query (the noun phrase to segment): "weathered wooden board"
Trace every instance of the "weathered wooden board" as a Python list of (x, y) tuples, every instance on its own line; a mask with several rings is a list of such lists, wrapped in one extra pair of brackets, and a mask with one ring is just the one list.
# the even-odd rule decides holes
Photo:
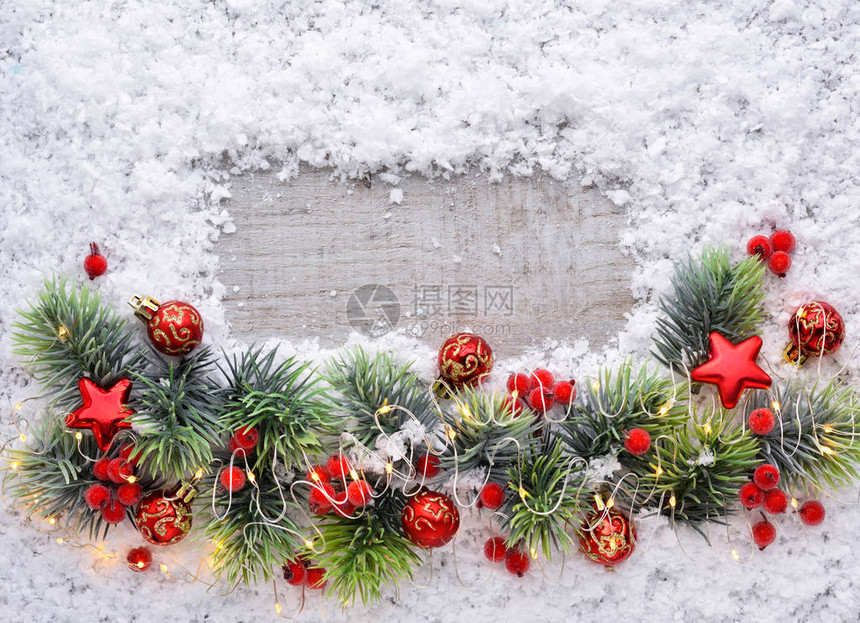
[(317, 335), (323, 344), (339, 344), (352, 329), (380, 334), (396, 326), (435, 344), (454, 331), (469, 329), (487, 337), (500, 355), (514, 354), (544, 338), (571, 339), (586, 337), (597, 347), (618, 332), (633, 302), (630, 290), (631, 260), (619, 252), (617, 235), (624, 223), (624, 215), (596, 191), (542, 176), (491, 183), (483, 176), (461, 177), (448, 181), (411, 176), (394, 187), (374, 177), (369, 183), (332, 181), (326, 171), (303, 170), (294, 181), (280, 182), (275, 174), (250, 175), (235, 179), (227, 205), (237, 229), (220, 239), (221, 281), (227, 286), (226, 309), (235, 335), (248, 339), (281, 336), (294, 339)]

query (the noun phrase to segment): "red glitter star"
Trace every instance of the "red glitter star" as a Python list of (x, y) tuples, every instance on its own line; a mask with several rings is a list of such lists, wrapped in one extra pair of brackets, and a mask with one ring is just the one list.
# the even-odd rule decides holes
[(731, 342), (715, 330), (709, 334), (709, 360), (696, 368), (691, 373), (692, 380), (717, 385), (722, 404), (728, 409), (735, 407), (743, 390), (747, 388), (767, 389), (771, 386), (772, 381), (768, 374), (757, 365), (756, 361), (762, 345), (762, 339), (758, 336), (751, 337), (737, 344)]
[(131, 382), (127, 379), (122, 379), (106, 390), (101, 388), (88, 378), (83, 378), (78, 382), (83, 405), (66, 417), (66, 426), (70, 428), (90, 428), (95, 436), (96, 443), (103, 452), (107, 450), (119, 429), (130, 428), (132, 424), (124, 419), (135, 412), (123, 405), (128, 399), (131, 389)]

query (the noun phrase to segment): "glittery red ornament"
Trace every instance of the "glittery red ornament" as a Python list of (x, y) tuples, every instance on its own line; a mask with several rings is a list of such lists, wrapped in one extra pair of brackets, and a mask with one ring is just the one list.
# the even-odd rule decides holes
[(149, 297), (141, 297), (135, 294), (128, 303), (135, 309), (135, 315), (146, 323), (148, 335), (153, 347), (163, 354), (174, 356), (183, 356), (188, 354), (201, 343), (204, 326), (203, 321), (198, 311), (194, 307), (187, 303), (179, 301), (169, 301), (163, 304)]
[(451, 499), (441, 493), (425, 490), (412, 497), (402, 511), (401, 520), (404, 531), (408, 539), (421, 548), (433, 548), (440, 547), (448, 543), (456, 534), (460, 524), (459, 512)]
[(763, 342), (759, 336), (753, 336), (737, 344), (731, 342), (715, 330), (709, 334), (709, 360), (693, 370), (690, 375), (692, 380), (717, 385), (722, 404), (728, 409), (735, 407), (743, 390), (747, 388), (767, 389), (772, 381), (768, 374), (757, 365), (756, 361)]
[(154, 545), (164, 546), (174, 544), (182, 540), (190, 531), (192, 523), (192, 512), (187, 497), (181, 497), (181, 493), (173, 493), (162, 490), (148, 494), (140, 502), (135, 517), (135, 523), (143, 538)]
[(633, 552), (636, 540), (636, 529), (626, 514), (612, 510), (593, 512), (587, 516), (583, 522), (579, 531), (580, 550), (591, 560), (605, 566), (613, 566), (627, 559)]
[(121, 429), (130, 428), (131, 424), (125, 419), (135, 412), (125, 406), (131, 390), (131, 382), (127, 379), (122, 379), (107, 389), (103, 389), (87, 377), (79, 380), (79, 388), (83, 405), (66, 417), (66, 426), (70, 428), (90, 428), (94, 434), (97, 445), (103, 452), (107, 451), (116, 433)]
[(493, 351), (489, 345), (482, 337), (469, 333), (458, 333), (447, 338), (440, 348), (438, 358), (439, 380), (453, 389), (479, 384), (492, 370), (494, 360)]
[(801, 364), (805, 362), (808, 357), (816, 357), (833, 353), (841, 346), (845, 336), (845, 324), (839, 313), (828, 303), (821, 301), (815, 301), (798, 306), (788, 324), (789, 335), (791, 343), (784, 352), (786, 358), (790, 363)]

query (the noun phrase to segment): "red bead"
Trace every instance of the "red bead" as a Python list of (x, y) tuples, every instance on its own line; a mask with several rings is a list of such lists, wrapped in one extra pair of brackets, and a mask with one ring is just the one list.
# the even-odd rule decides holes
[(466, 386), (473, 386), (483, 381), (491, 372), (494, 360), (493, 352), (490, 346), (482, 337), (469, 333), (458, 333), (447, 338), (440, 348), (438, 356), (438, 364), (441, 381), (454, 389)]
[(241, 468), (233, 466), (222, 471), (219, 477), (219, 482), (223, 488), (230, 492), (236, 492), (242, 489), (246, 483), (246, 478), (245, 474)]
[(634, 428), (626, 433), (624, 444), (626, 450), (631, 454), (637, 456), (641, 456), (647, 453), (651, 445), (651, 438), (648, 432), (641, 428)]
[(554, 398), (551, 390), (545, 390), (538, 387), (529, 392), (527, 399), (528, 405), (535, 411), (540, 414), (544, 414), (554, 406)]
[(289, 585), (296, 586), (300, 586), (304, 583), (307, 571), (304, 563), (300, 560), (291, 560), (282, 566), (283, 572), (283, 576)]
[(440, 547), (448, 543), (456, 534), (460, 523), (459, 512), (451, 499), (440, 493), (427, 490), (423, 490), (409, 499), (401, 514), (401, 523), (406, 537), (412, 542), (422, 548), (431, 548)]
[(487, 559), (493, 562), (500, 562), (506, 558), (507, 549), (505, 539), (499, 536), (488, 539), (485, 543), (484, 548), (484, 552)]
[(192, 511), (190, 505), (185, 500), (177, 498), (175, 492), (162, 490), (147, 494), (139, 503), (135, 516), (135, 523), (142, 537), (150, 543), (161, 546), (165, 546), (174, 544), (186, 537), (192, 526)]
[(305, 479), (312, 483), (331, 483), (331, 477), (324, 467), (320, 465), (314, 465), (306, 474)]
[(125, 444), (120, 450), (118, 457), (124, 462), (134, 467), (138, 465), (140, 458), (139, 454), (131, 455), (134, 450), (134, 446), (131, 444)]
[(747, 254), (751, 256), (757, 255), (760, 260), (767, 261), (770, 257), (773, 251), (771, 243), (768, 237), (761, 235), (755, 235), (747, 242)]
[(774, 515), (781, 514), (786, 511), (788, 504), (788, 498), (783, 490), (775, 488), (764, 492), (764, 499), (762, 507), (767, 513)]
[(796, 242), (794, 235), (788, 230), (778, 230), (771, 235), (770, 242), (774, 252), (778, 251), (783, 252), (788, 254), (792, 253), (795, 248)]
[(322, 568), (316, 567), (312, 567), (307, 570), (305, 578), (305, 584), (308, 588), (316, 590), (321, 590), (325, 587), (327, 582), (325, 578), (326, 569)]
[(530, 559), (528, 554), (518, 549), (509, 549), (505, 556), (505, 566), (508, 572), (522, 578), (530, 568)]
[(340, 454), (335, 454), (327, 460), (326, 469), (332, 479), (337, 480), (344, 481), (350, 473), (352, 468), (347, 458)]
[[(333, 504), (332, 509), (334, 513), (342, 517), (352, 518), (355, 515), (356, 507), (347, 499), (343, 501), (337, 501)], [(342, 493), (337, 494), (337, 499), (339, 500), (344, 497)]]
[(780, 477), (779, 471), (774, 465), (764, 464), (757, 467), (754, 473), (753, 478), (754, 483), (763, 491), (771, 490), (777, 487), (779, 483)]
[(558, 381), (553, 388), (553, 396), (555, 401), (566, 406), (571, 404), (576, 399), (576, 391), (573, 384), (567, 381)]
[(152, 555), (148, 548), (144, 547), (138, 547), (130, 550), (127, 555), (127, 564), (130, 569), (135, 572), (142, 572), (146, 570), (151, 566), (152, 560)]
[(246, 427), (238, 430), (233, 434), (232, 439), (235, 443), (235, 446), (249, 452), (253, 450), (257, 445), (259, 441), (259, 431), (254, 427)]
[(761, 551), (774, 542), (776, 538), (776, 529), (769, 521), (762, 521), (758, 522), (752, 526), (752, 535), (755, 543)]
[(102, 275), (106, 272), (108, 265), (107, 260), (100, 252), (98, 245), (94, 241), (90, 245), (90, 254), (86, 256), (83, 264), (85, 271), (91, 280)]
[(509, 393), (513, 393), (515, 391), (520, 395), (526, 395), (533, 386), (533, 379), (531, 375), (526, 373), (517, 372), (510, 375), (507, 382), (507, 389)]
[(111, 524), (118, 524), (125, 518), (126, 514), (125, 507), (117, 500), (110, 500), (101, 510), (102, 517), (105, 522)]
[(116, 497), (119, 502), (125, 506), (128, 507), (136, 505), (142, 497), (143, 490), (140, 484), (126, 482), (119, 485), (116, 493)]
[(106, 486), (99, 484), (93, 484), (87, 488), (84, 495), (85, 501), (88, 507), (92, 510), (99, 510), (105, 507), (111, 499), (111, 494)]
[(103, 481), (110, 481), (108, 470), (111, 460), (111, 459), (106, 457), (96, 461), (93, 466), (93, 474), (96, 479)]
[(816, 526), (822, 523), (825, 518), (825, 510), (822, 504), (815, 500), (810, 500), (801, 505), (799, 512), (800, 519), (806, 526)]
[(539, 387), (548, 392), (552, 389), (555, 384), (554, 374), (545, 369), (539, 368), (532, 371), (533, 383), (532, 387)]
[(505, 494), (504, 488), (500, 484), (493, 482), (488, 482), (483, 488), (479, 495), (479, 499), (482, 506), (490, 510), (498, 510), (504, 502)]
[(747, 422), (751, 432), (757, 435), (765, 435), (771, 432), (775, 426), (775, 418), (773, 413), (767, 408), (759, 408), (751, 412)]
[(739, 490), (739, 498), (742, 505), (746, 508), (751, 510), (760, 507), (764, 498), (764, 493), (754, 482), (748, 482), (741, 486)]
[(311, 487), (308, 501), (310, 510), (315, 514), (322, 515), (328, 514), (332, 509), (335, 502), (335, 490), (329, 483), (321, 483)]
[(373, 491), (371, 486), (364, 480), (356, 480), (348, 484), (346, 491), (349, 502), (356, 508), (361, 508), (365, 506), (371, 501)]
[(775, 251), (768, 261), (768, 268), (780, 278), (785, 277), (791, 266), (791, 259), (789, 255), (782, 251)]
[(114, 458), (109, 462), (107, 473), (110, 481), (119, 484), (125, 482), (129, 477), (133, 475), (133, 467), (119, 458)]
[(526, 407), (526, 403), (521, 398), (512, 396), (506, 396), (503, 403), (503, 409), (505, 413), (510, 412), (512, 417), (519, 417)]
[(439, 457), (428, 452), (418, 458), (415, 464), (416, 471), (422, 476), (426, 478), (432, 478), (439, 474), (441, 470), (439, 467), (440, 461)]
[(238, 457), (247, 457), (247, 451), (240, 447), (234, 437), (231, 437), (228, 443), (228, 449), (230, 453)]

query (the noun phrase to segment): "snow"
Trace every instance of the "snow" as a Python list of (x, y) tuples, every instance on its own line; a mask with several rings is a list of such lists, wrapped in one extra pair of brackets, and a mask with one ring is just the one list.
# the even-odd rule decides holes
[[(226, 210), (231, 177), (273, 167), (284, 179), (297, 176), (299, 163), (331, 167), (343, 177), (382, 171), (392, 184), (409, 171), (442, 176), (477, 169), (492, 178), (530, 174), (537, 169), (597, 186), (630, 216), (620, 244), (638, 260), (632, 288), (639, 301), (614, 349), (598, 352), (563, 343), (498, 364), (500, 371), (541, 365), (583, 379), (601, 364), (648, 352), (658, 293), (665, 289), (674, 259), (705, 244), (726, 243), (739, 250), (749, 236), (787, 226), (799, 237), (791, 271), (783, 281), (769, 277), (764, 357), (778, 374), (786, 322), (797, 304), (819, 296), (837, 306), (849, 327), (844, 349), (809, 372), (829, 378), (843, 367), (854, 376), (860, 294), (853, 278), (860, 273), (860, 126), (857, 122), (860, 85), (854, 57), (860, 43), (860, 5), (850, 0), (767, 1), (589, 0), (584, 2), (489, 0), (292, 0), (122, 0), (58, 3), (48, 0), (9, 0), (0, 19), (0, 289), (0, 393), (9, 405), (35, 392), (10, 348), (9, 329), (15, 310), (53, 273), (76, 275), (89, 241), (98, 240), (110, 261), (109, 273), (95, 283), (106, 298), (121, 309), (131, 292), (192, 300), (204, 315), (210, 343), (232, 345), (221, 299), (214, 242), (234, 227)], [(688, 530), (673, 532), (661, 519), (642, 518), (637, 553), (611, 574), (576, 556), (516, 579), (485, 562), (479, 545), (489, 535), (485, 520), (468, 510), (455, 550), (436, 553), (394, 602), (344, 612), (317, 595), (310, 595), (299, 620), (394, 618), (405, 621), (448, 620), (584, 619), (591, 615), (658, 620), (849, 620), (858, 612), (857, 491), (833, 492), (824, 526), (805, 530), (792, 519), (780, 523), (778, 543), (761, 554), (750, 549), (742, 517), (711, 531), (712, 549)], [(9, 620), (251, 620), (273, 614), (271, 586), (240, 589), (225, 598), (158, 573), (130, 574), (121, 560), (101, 558), (92, 548), (59, 547), (43, 527), (21, 524), (14, 510), (0, 516), (0, 609)], [(432, 376), (432, 349), (399, 334), (380, 342), (418, 360), (425, 376)], [(188, 542), (156, 554), (181, 579), (180, 563), (195, 570), (200, 545)], [(318, 361), (331, 354), (311, 340), (284, 347)], [(127, 528), (105, 546), (122, 553), (138, 542)], [(298, 596), (280, 587), (285, 614), (298, 612)], [(2, 438), (16, 436), (3, 417)]]

